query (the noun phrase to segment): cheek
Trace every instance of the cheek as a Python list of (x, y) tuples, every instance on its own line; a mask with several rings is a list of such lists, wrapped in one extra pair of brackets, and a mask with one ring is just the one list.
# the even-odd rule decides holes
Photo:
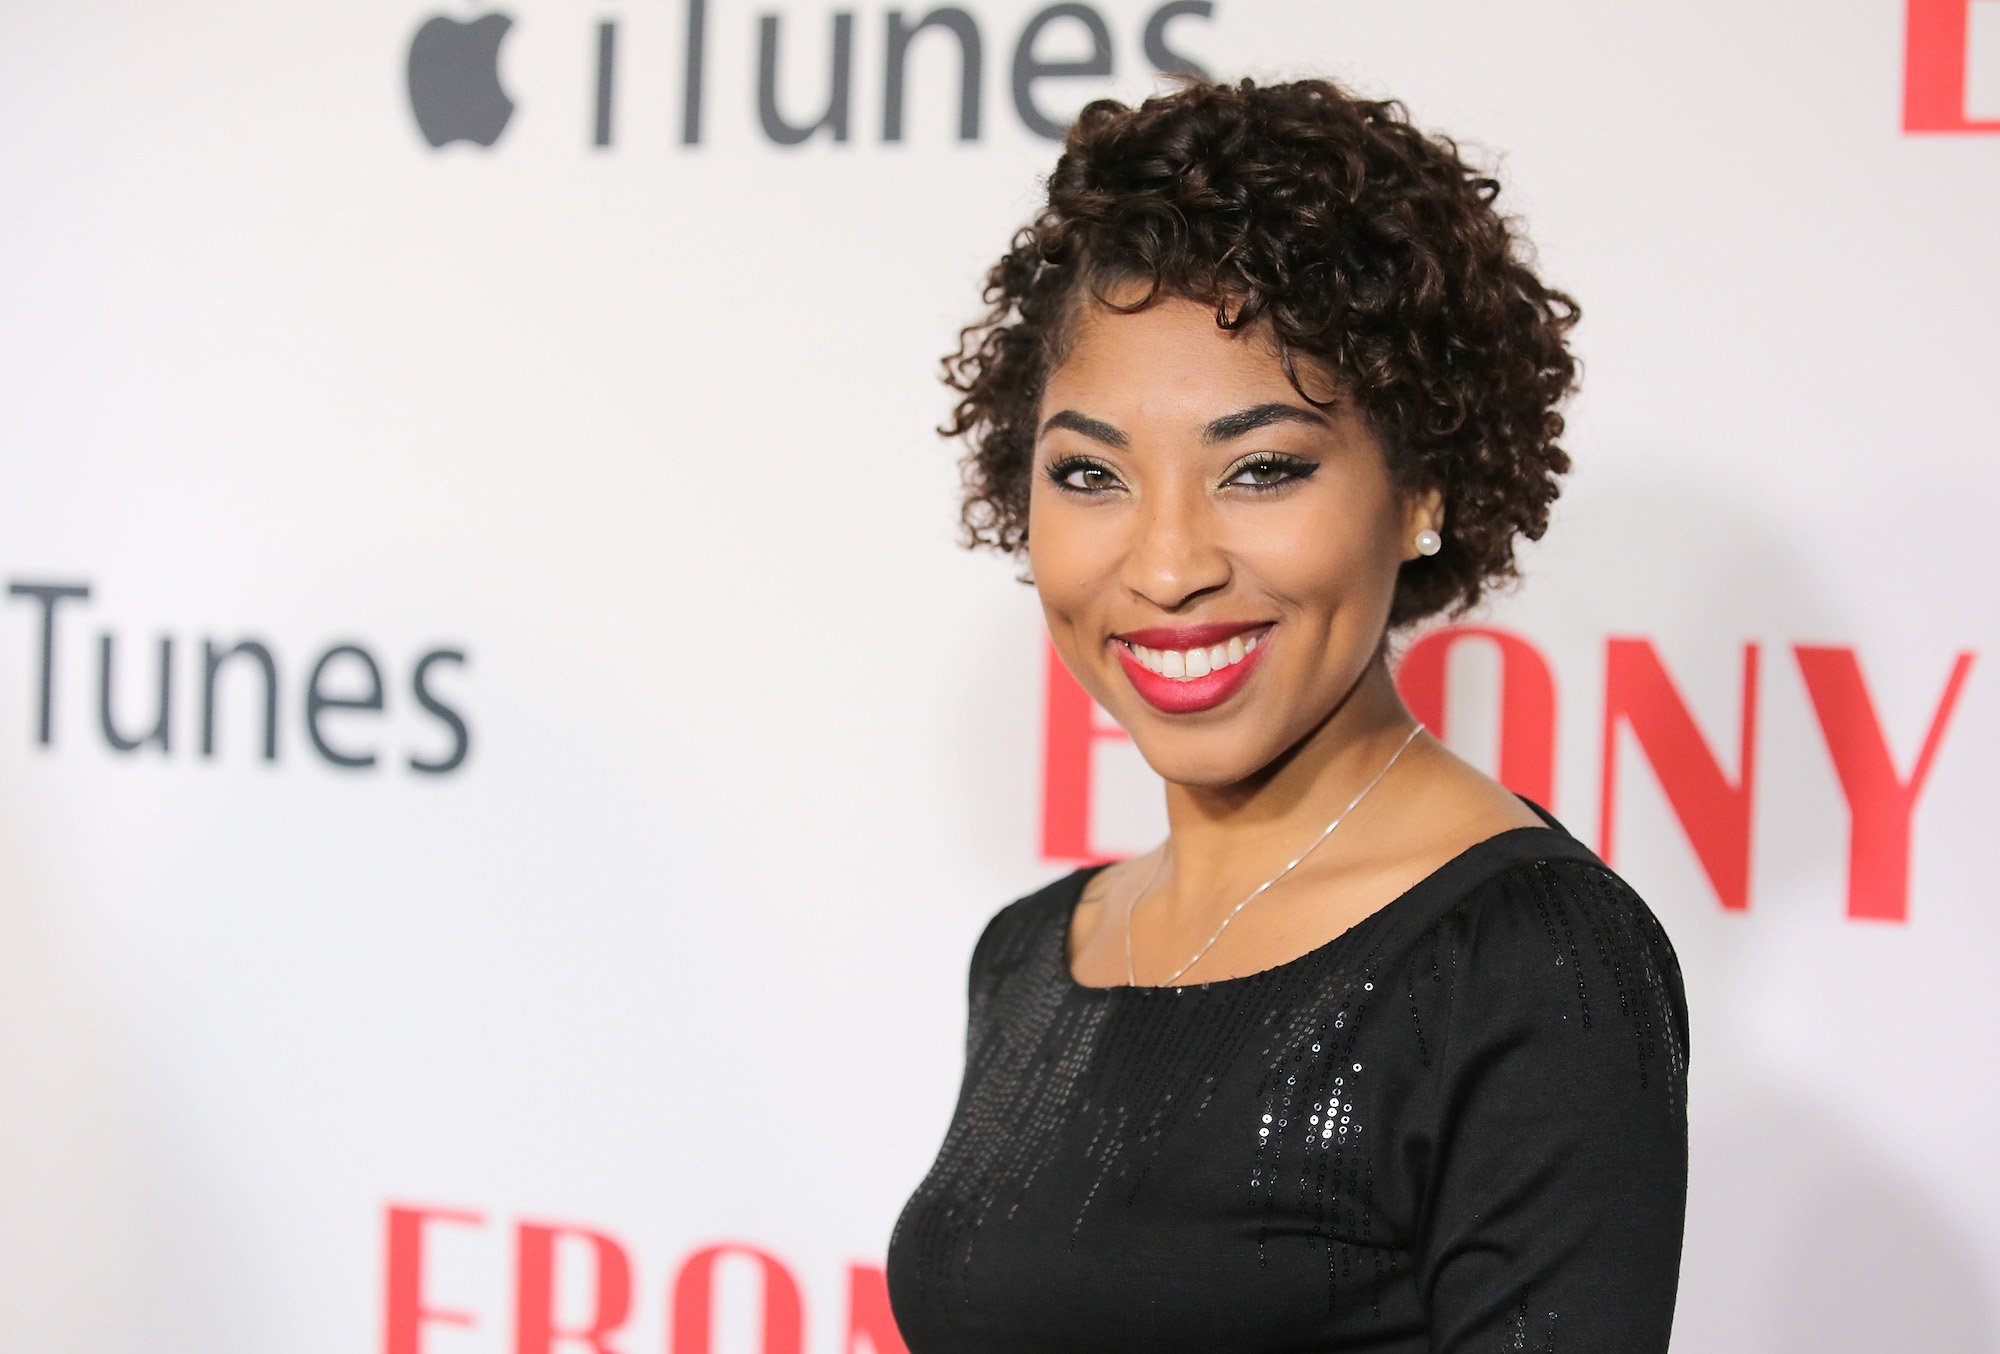
[(1092, 536), (1061, 503), (1036, 503), (1031, 507), (1028, 552), (1030, 571), (1044, 606), (1051, 616), (1074, 617), (1099, 590), (1100, 563), (1092, 549)]
[(1044, 522), (1031, 527), (1027, 555), (1030, 575), (1052, 634), (1060, 634), (1076, 617), (1080, 594), (1071, 561), (1067, 558), (1059, 532), (1052, 529)]
[(1270, 516), (1257, 530), (1249, 548), (1258, 562), (1258, 571), (1273, 591), (1304, 604), (1329, 604), (1373, 586), (1381, 564), (1375, 524), (1322, 510)]

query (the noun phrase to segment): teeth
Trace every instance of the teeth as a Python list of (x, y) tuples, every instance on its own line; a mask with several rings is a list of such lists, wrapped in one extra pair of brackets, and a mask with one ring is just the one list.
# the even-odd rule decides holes
[(1258, 647), (1261, 637), (1238, 635), (1221, 644), (1182, 651), (1153, 649), (1135, 645), (1127, 646), (1141, 664), (1150, 671), (1174, 680), (1192, 680), (1240, 662)]

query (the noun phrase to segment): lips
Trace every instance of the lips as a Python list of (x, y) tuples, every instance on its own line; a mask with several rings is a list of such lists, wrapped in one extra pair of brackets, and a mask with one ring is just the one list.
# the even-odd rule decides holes
[(1113, 646), (1126, 675), (1137, 693), (1157, 710), (1172, 714), (1192, 713), (1218, 707), (1243, 687), (1271, 644), (1268, 631), (1240, 661), (1210, 671), (1206, 676), (1184, 680), (1164, 676), (1145, 667), (1121, 638), (1149, 647), (1171, 647), (1158, 641), (1162, 638), (1190, 648), (1213, 644), (1271, 624), (1266, 622), (1242, 623), (1217, 623), (1202, 626), (1166, 627), (1130, 632), (1113, 640)]
[(1226, 641), (1233, 636), (1268, 627), (1272, 622), (1250, 620), (1246, 621), (1219, 621), (1179, 626), (1150, 627), (1116, 634), (1113, 638), (1149, 648), (1182, 650), (1209, 646)]

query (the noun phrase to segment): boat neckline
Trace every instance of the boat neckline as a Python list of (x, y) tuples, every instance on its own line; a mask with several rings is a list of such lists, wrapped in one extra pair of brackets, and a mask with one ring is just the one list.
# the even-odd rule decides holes
[(1512, 827), (1473, 843), (1431, 870), (1393, 898), (1327, 940), (1298, 956), (1250, 973), (1186, 984), (1132, 984), (1094, 985), (1081, 982), (1074, 976), (1069, 955), (1075, 914), (1089, 880), (1118, 860), (1108, 860), (1076, 868), (1056, 892), (1062, 919), (1055, 961), (1068, 990), (1098, 996), (1122, 993), (1157, 994), (1199, 992), (1251, 985), (1309, 965), (1357, 932), (1392, 914), (1399, 916), (1413, 909), (1417, 900), (1450, 883), (1474, 861), (1500, 847), (1535, 838), (1547, 838), (1588, 858), (1588, 848), (1562, 827), (1538, 824)]

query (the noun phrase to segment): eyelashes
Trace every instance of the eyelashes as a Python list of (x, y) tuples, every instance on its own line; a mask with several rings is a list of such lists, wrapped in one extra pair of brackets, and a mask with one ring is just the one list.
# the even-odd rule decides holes
[(1056, 488), (1073, 494), (1088, 495), (1102, 492), (1101, 488), (1069, 483), (1069, 477), (1080, 471), (1090, 472), (1111, 479), (1111, 472), (1101, 464), (1091, 459), (1073, 456), (1059, 459), (1049, 464), (1045, 472), (1048, 479)]
[(1273, 480), (1249, 483), (1244, 486), (1258, 492), (1268, 492), (1286, 488), (1307, 478), (1318, 469), (1318, 463), (1304, 458), (1280, 453), (1259, 453), (1235, 467), (1228, 482), (1233, 483), (1247, 472), (1277, 471), (1282, 477)]
[[(1225, 484), (1235, 485), (1245, 474), (1275, 474), (1276, 478), (1248, 481), (1239, 486), (1257, 493), (1268, 493), (1286, 489), (1310, 477), (1319, 467), (1317, 462), (1301, 457), (1280, 453), (1260, 453), (1239, 463), (1233, 468)], [(1080, 496), (1094, 496), (1107, 492), (1107, 482), (1116, 483), (1116, 474), (1100, 461), (1084, 456), (1068, 456), (1050, 463), (1045, 473), (1052, 485), (1064, 492)], [(1099, 477), (1096, 484), (1070, 482), (1080, 470)]]

